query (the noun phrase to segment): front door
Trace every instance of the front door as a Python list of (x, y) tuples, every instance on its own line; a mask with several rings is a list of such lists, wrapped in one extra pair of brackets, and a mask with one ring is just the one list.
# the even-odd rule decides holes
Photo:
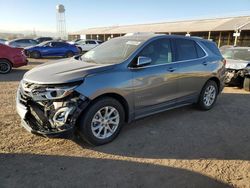
[(152, 42), (143, 48), (141, 52), (136, 57), (142, 56), (151, 58), (152, 62), (148, 65), (141, 67), (136, 67), (130, 70), (133, 72), (134, 101), (135, 106), (135, 114), (136, 118), (161, 110), (165, 109), (167, 107), (175, 104), (176, 94), (177, 89), (176, 76), (175, 72), (179, 66), (175, 63), (172, 63), (173, 56), (172, 55), (172, 49), (170, 40), (165, 38), (166, 39), (158, 39)]

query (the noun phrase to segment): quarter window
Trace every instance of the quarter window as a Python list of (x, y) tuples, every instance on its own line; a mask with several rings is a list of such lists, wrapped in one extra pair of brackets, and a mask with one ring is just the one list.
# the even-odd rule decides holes
[(172, 61), (172, 55), (171, 44), (169, 39), (159, 39), (157, 40), (156, 40), (147, 45), (139, 54), (138, 56), (143, 56), (148, 57), (152, 59), (152, 61), (151, 65), (155, 65), (162, 64), (171, 63)]
[(177, 39), (175, 40), (176, 45), (176, 49), (177, 53), (176, 60), (179, 61), (195, 59), (197, 58), (204, 57), (205, 55), (204, 51), (202, 50), (200, 46), (196, 44), (197, 43), (192, 40), (184, 39)]

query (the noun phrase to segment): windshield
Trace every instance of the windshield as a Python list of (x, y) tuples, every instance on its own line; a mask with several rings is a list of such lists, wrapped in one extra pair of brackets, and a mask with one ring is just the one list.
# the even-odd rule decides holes
[(250, 61), (250, 48), (247, 48), (243, 49), (226, 49), (223, 51), (222, 52), (223, 57), (227, 59), (242, 60), (246, 61)]
[(119, 63), (127, 59), (140, 45), (143, 41), (139, 40), (131, 39), (127, 37), (118, 37), (105, 42), (86, 53), (82, 56), (82, 60), (85, 61), (92, 61), (96, 63), (105, 64), (114, 64)]

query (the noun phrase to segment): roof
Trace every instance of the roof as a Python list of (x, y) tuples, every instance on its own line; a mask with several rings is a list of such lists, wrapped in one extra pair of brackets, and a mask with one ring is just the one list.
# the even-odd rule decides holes
[(217, 18), (210, 19), (196, 20), (169, 22), (156, 23), (148, 24), (131, 25), (117, 26), (105, 27), (91, 28), (72, 33), (70, 34), (120, 34), (138, 32), (158, 32), (158, 33), (162, 32), (166, 33), (169, 32), (191, 32), (214, 31), (233, 31), (237, 29), (246, 30), (250, 30), (250, 16), (241, 16), (237, 17)]

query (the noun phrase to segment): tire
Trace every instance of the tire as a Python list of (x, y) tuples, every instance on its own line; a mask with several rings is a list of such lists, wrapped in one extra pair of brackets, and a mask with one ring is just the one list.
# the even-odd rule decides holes
[[(125, 114), (123, 106), (116, 100), (112, 98), (108, 97), (104, 98), (102, 98), (93, 103), (92, 105), (85, 110), (82, 116), (80, 116), (78, 123), (78, 132), (81, 138), (88, 142), (90, 144), (96, 146), (102, 145), (108, 143), (112, 141), (117, 137), (120, 132), (125, 120)], [(104, 115), (106, 111), (106, 109), (108, 109), (107, 113), (111, 113), (105, 121)], [(113, 122), (109, 124), (109, 120), (114, 120)], [(116, 121), (116, 124), (112, 123)], [(106, 130), (106, 135), (105, 133)]]
[(0, 59), (0, 74), (5, 74), (9, 73), (12, 69), (12, 65), (9, 61), (4, 59)]
[(41, 58), (41, 56), (40, 52), (36, 51), (32, 51), (34, 52), (31, 52), (30, 57), (33, 58), (37, 59)]
[(198, 100), (198, 105), (201, 110), (209, 110), (213, 107), (216, 102), (218, 94), (218, 87), (215, 81), (211, 80), (209, 80), (205, 85), (202, 90), (200, 94), (199, 101)]
[(244, 90), (249, 91), (250, 91), (250, 78), (249, 77), (245, 77), (243, 85)]
[(72, 51), (68, 51), (67, 53), (66, 51), (65, 57), (69, 58), (74, 56), (74, 53)]
[(82, 52), (82, 48), (80, 47), (78, 47), (80, 55)]

